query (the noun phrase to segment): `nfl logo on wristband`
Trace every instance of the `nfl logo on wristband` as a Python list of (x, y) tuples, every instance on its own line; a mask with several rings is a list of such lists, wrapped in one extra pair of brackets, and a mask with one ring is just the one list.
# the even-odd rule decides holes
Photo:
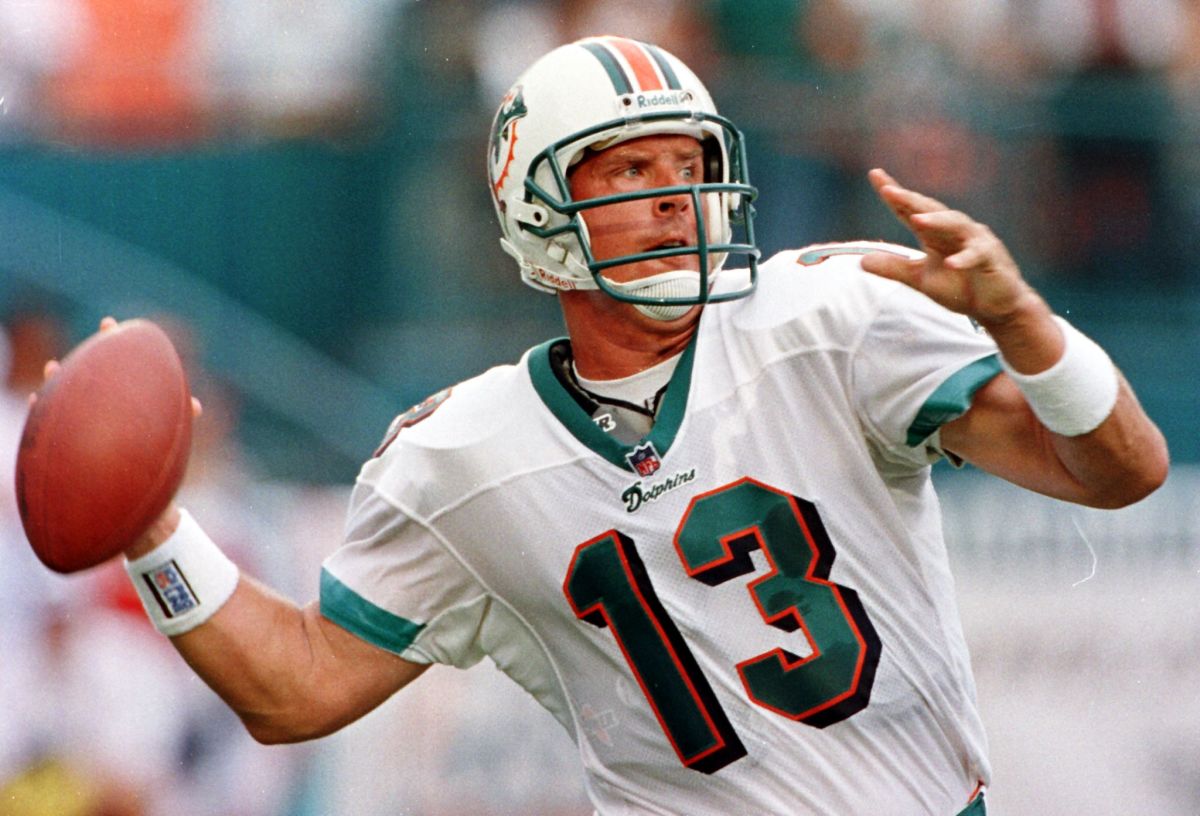
[(147, 614), (154, 626), (162, 633), (172, 637), (183, 634), (202, 624), (218, 611), (232, 595), (239, 581), (239, 569), (212, 541), (186, 509), (179, 507), (179, 525), (169, 538), (152, 551), (132, 561), (127, 560), (125, 566)]
[(200, 604), (174, 559), (166, 564), (148, 573), (143, 576), (164, 614), (169, 618), (174, 618), (195, 608)]

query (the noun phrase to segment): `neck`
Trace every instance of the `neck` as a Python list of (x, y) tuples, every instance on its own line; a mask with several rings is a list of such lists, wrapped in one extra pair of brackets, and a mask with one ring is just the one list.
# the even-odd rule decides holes
[(583, 377), (594, 380), (607, 380), (627, 377), (651, 367), (682, 352), (695, 334), (701, 310), (698, 306), (676, 320), (656, 321), (640, 313), (632, 306), (595, 291), (576, 291), (559, 293), (565, 321), (572, 343), (572, 351), (577, 372)]

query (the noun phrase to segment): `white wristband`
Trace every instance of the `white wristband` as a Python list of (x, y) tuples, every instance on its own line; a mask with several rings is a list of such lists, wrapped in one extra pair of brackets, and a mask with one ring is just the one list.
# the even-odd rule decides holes
[(1054, 433), (1064, 436), (1078, 436), (1094, 430), (1108, 417), (1116, 403), (1119, 385), (1115, 367), (1105, 350), (1056, 314), (1055, 319), (1063, 332), (1065, 347), (1062, 357), (1047, 370), (1031, 375), (1017, 373), (1001, 356), (1001, 364), (1009, 376), (1014, 380), (1042, 425)]
[(176, 636), (187, 632), (208, 620), (233, 594), (239, 579), (239, 569), (212, 541), (186, 509), (181, 509), (179, 526), (168, 539), (149, 553), (132, 561), (126, 561), (125, 566), (146, 611), (154, 626), (165, 635)]

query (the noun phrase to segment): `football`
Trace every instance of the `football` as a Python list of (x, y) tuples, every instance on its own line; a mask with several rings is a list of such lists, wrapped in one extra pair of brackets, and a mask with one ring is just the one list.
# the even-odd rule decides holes
[(192, 411), (190, 391), (183, 365), (168, 336), (152, 321), (137, 319), (121, 322), (88, 338), (68, 354), (38, 392), (26, 419), (17, 459), (15, 486), (20, 514), (27, 538), (41, 561), (56, 572), (70, 573), (88, 569), (124, 551), (164, 511), (182, 481), (190, 454)]

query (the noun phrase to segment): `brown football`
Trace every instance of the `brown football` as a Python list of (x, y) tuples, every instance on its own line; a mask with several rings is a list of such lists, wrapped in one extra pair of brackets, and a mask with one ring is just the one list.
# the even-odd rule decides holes
[(43, 384), (28, 414), (18, 454), (15, 485), (20, 513), (28, 540), (41, 561), (55, 571), (70, 574), (96, 565), (125, 550), (165, 510), (184, 477), (190, 452), (192, 411), (189, 387), (182, 363), (167, 335), (153, 322), (134, 318), (89, 337), (62, 360), (60, 369)]

